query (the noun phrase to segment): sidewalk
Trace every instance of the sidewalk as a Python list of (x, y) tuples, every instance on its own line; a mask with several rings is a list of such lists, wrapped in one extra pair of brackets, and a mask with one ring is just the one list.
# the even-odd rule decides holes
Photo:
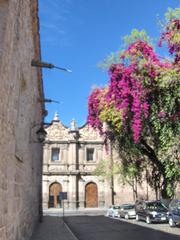
[[(80, 208), (76, 209), (65, 209), (64, 211), (64, 215), (67, 216), (79, 216), (86, 215), (90, 216), (105, 215), (107, 211), (107, 209), (105, 208)], [(54, 216), (61, 217), (63, 216), (63, 212), (62, 208), (56, 209), (54, 208), (50, 208), (43, 211), (43, 213), (44, 216)]]
[[(63, 210), (61, 209), (55, 209), (51, 208), (43, 211), (43, 222), (39, 224), (35, 230), (31, 239), (32, 240), (74, 240), (76, 239), (71, 232), (71, 231), (65, 223), (64, 225), (62, 218), (63, 214)], [(66, 216), (77, 216), (88, 215), (90, 216), (105, 215), (105, 214), (107, 210), (105, 209), (93, 208), (88, 209), (87, 207), (86, 209), (82, 208), (83, 209), (73, 209), (75, 210), (69, 209), (65, 209), (64, 214)]]
[(44, 216), (43, 218), (43, 222), (38, 225), (31, 239), (32, 240), (75, 240), (75, 239), (64, 223), (63, 224), (62, 218), (58, 217)]

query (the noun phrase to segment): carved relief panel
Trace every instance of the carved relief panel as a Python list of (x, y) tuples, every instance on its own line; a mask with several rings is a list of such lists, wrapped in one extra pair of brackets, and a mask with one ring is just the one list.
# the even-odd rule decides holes
[(68, 140), (69, 134), (69, 129), (66, 127), (59, 121), (59, 122), (54, 123), (48, 127), (46, 128), (47, 134), (46, 140), (52, 140), (56, 141), (61, 140)]
[(103, 141), (102, 137), (101, 137), (97, 131), (96, 131), (91, 127), (87, 124), (85, 126), (79, 129), (80, 139), (78, 140), (83, 141), (89, 140), (96, 141)]

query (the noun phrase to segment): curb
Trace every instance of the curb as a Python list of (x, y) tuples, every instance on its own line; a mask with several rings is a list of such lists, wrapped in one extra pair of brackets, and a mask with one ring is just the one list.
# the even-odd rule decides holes
[(76, 236), (72, 231), (68, 225), (64, 220), (63, 222), (64, 224), (67, 229), (72, 236), (75, 240), (79, 240)]

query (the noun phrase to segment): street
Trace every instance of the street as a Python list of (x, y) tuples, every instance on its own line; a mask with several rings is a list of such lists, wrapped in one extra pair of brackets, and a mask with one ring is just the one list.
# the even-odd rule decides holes
[(82, 240), (139, 240), (179, 240), (179, 235), (172, 234), (155, 229), (147, 227), (145, 224), (141, 225), (134, 224), (130, 222), (119, 220), (113, 219), (102, 216), (73, 216), (71, 217), (66, 217), (65, 220), (66, 223), (71, 230), (73, 232), (77, 239)]

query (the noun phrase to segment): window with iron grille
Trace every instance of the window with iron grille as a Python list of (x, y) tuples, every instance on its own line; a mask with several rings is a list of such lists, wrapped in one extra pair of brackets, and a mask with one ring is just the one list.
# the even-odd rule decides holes
[(86, 160), (89, 161), (93, 161), (94, 159), (94, 148), (89, 148), (87, 149)]
[(60, 149), (58, 148), (52, 148), (51, 157), (51, 161), (57, 161), (61, 159), (59, 157), (60, 153)]

